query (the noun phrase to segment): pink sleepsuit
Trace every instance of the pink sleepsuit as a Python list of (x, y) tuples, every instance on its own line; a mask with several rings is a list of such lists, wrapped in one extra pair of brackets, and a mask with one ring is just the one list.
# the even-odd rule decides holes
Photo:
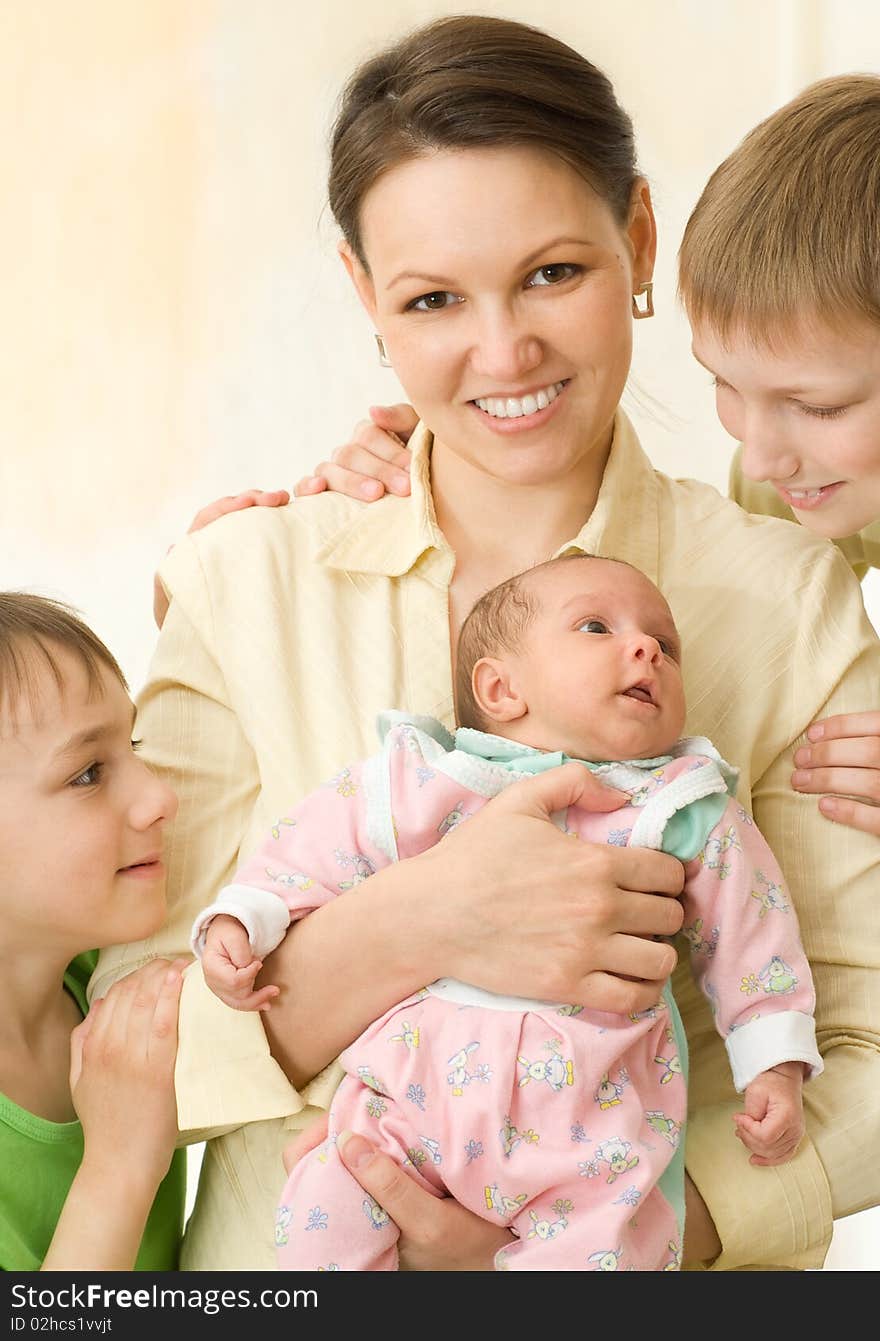
[[(328, 1141), (297, 1164), (282, 1193), (276, 1227), (280, 1267), (297, 1269), (396, 1270), (397, 1227), (346, 1171), (334, 1146), (339, 1131), (360, 1132), (400, 1162), (425, 1187), (513, 1230), (518, 1238), (495, 1257), (498, 1269), (662, 1270), (679, 1267), (683, 1226), (683, 1138), (686, 1115), (686, 1044), (669, 987), (653, 1009), (629, 1017), (566, 1005), (504, 998), (445, 978), (408, 997), (371, 1025), (342, 1055), (345, 1076), (332, 1101)], [(684, 933), (690, 944), (693, 972), (708, 999), (727, 1047), (737, 1090), (782, 1060), (802, 1060), (816, 1074), (822, 1065), (815, 1045), (812, 980), (798, 936), (796, 917), (774, 857), (748, 814), (727, 793), (725, 765), (685, 743), (664, 760), (590, 766), (606, 781), (631, 793), (631, 804), (608, 815), (570, 809), (555, 820), (575, 840), (662, 847), (686, 860)], [(193, 929), (196, 944), (213, 914), (228, 912), (246, 924), (256, 954), (268, 953), (295, 919), (364, 881), (382, 865), (423, 852), (523, 774), (562, 760), (482, 733), (460, 729), (454, 738), (432, 719), (394, 717), (381, 754), (345, 769), (285, 815)]]

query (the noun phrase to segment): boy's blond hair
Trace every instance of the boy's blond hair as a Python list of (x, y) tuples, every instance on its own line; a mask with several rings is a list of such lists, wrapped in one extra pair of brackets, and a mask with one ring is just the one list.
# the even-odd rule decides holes
[(86, 673), (90, 689), (94, 692), (100, 689), (100, 667), (107, 668), (127, 691), (128, 687), (122, 671), (109, 649), (71, 608), (60, 602), (34, 594), (18, 592), (0, 592), (0, 710), (13, 714), (16, 705), (23, 696), (33, 706), (37, 698), (38, 668), (41, 664), (49, 669), (60, 691), (65, 687), (57, 652), (60, 648), (72, 653), (81, 663)]
[(817, 81), (758, 125), (712, 174), (688, 222), (679, 254), (679, 291), (692, 322), (707, 323), (723, 338), (734, 331), (750, 336), (757, 343), (771, 342), (801, 321), (820, 319), (838, 329), (855, 318), (880, 324), (880, 77), (854, 74)]

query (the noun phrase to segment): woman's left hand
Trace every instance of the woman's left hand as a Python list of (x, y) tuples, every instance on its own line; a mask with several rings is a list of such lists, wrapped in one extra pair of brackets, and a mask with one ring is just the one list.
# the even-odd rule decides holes
[(806, 733), (811, 744), (797, 749), (794, 758), (796, 769), (792, 776), (792, 786), (798, 792), (823, 794), (818, 806), (822, 813), (835, 822), (880, 836), (880, 711), (833, 716), (813, 724)]

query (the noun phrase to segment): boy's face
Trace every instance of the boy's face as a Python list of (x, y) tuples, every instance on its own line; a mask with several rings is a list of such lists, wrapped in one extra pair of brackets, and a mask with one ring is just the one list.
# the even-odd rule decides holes
[(844, 335), (818, 322), (799, 324), (784, 343), (754, 345), (742, 334), (722, 340), (707, 324), (694, 325), (694, 356), (715, 376), (718, 415), (727, 431), (742, 444), (742, 469), (748, 479), (770, 482), (800, 522), (815, 534), (834, 540), (852, 535), (880, 517), (880, 328), (855, 320)]
[(509, 734), (523, 743), (593, 761), (654, 757), (665, 753), (681, 734), (686, 714), (680, 662), (680, 642), (670, 610), (663, 596), (644, 575), (624, 564), (595, 559), (567, 561), (541, 571), (532, 578), (540, 610), (532, 622), (519, 653), (505, 655), (512, 679), (529, 711), (519, 720), (511, 722)]
[(5, 723), (0, 738), (0, 909), (5, 931), (27, 945), (29, 936), (69, 957), (82, 950), (142, 939), (159, 928), (165, 916), (165, 872), (161, 861), (163, 825), (177, 812), (176, 796), (134, 755), (131, 738), (134, 705), (110, 669), (99, 668), (103, 693), (91, 692), (86, 671), (76, 656), (57, 646), (52, 650), (62, 676), (63, 693), (37, 649), (31, 662), (38, 682), (33, 707), (24, 695), (14, 709), (15, 723)]

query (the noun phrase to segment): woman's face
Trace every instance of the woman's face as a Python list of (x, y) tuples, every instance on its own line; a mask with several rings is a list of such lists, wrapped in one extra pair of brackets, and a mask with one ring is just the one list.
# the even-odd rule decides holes
[(438, 152), (403, 163), (380, 178), (366, 196), (362, 212), (362, 233), (369, 274), (343, 245), (343, 256), (399, 378), (420, 416), (447, 449), (493, 477), (518, 484), (537, 484), (577, 472), (592, 455), (602, 470), (615, 414), (631, 362), (631, 294), (652, 272), (655, 232), (647, 185), (638, 183), (628, 227), (622, 230), (606, 204), (572, 168), (546, 151), (528, 148), (489, 148)]

